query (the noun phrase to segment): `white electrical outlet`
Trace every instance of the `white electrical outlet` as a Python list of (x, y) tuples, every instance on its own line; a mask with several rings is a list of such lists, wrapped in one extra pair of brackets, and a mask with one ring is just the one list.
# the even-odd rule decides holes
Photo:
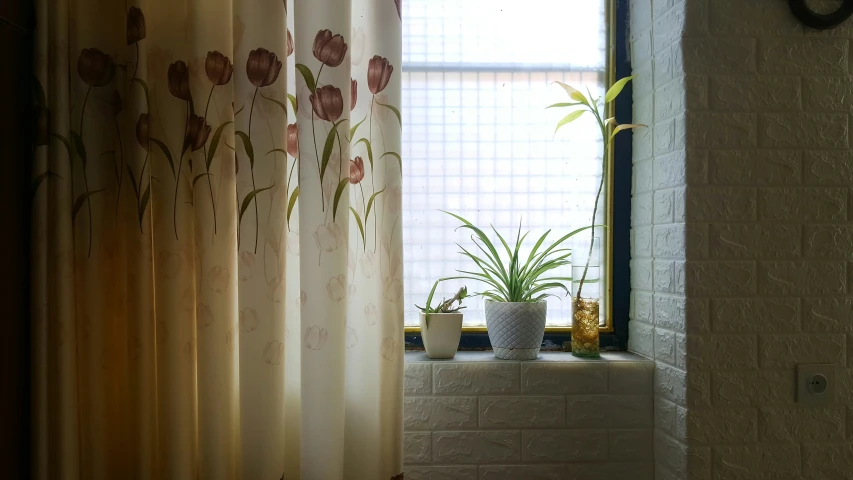
[(830, 404), (834, 401), (835, 382), (834, 371), (836, 366), (829, 364), (824, 365), (818, 364), (804, 365), (797, 366), (797, 403), (809, 406), (821, 406)]

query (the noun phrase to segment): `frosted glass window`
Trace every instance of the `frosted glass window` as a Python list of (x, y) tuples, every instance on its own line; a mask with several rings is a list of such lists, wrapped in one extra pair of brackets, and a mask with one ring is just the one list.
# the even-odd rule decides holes
[[(556, 80), (589, 89), (594, 96), (602, 96), (606, 77), (606, 48), (607, 28), (605, 0), (403, 0), (403, 170), (405, 318), (407, 326), (418, 326), (418, 311), (413, 304), (423, 305), (436, 278), (455, 275), (457, 269), (474, 270), (474, 264), (460, 255), (456, 244), (474, 248), (468, 233), (453, 230), (459, 222), (439, 210), (455, 212), (481, 227), (492, 225), (506, 237), (530, 230), (529, 240), (552, 228), (551, 239), (591, 223), (595, 195), (602, 172), (600, 131), (590, 115), (553, 134), (556, 123), (567, 111), (545, 110), (546, 105), (566, 100), (563, 90), (551, 84)], [(548, 298), (548, 326), (569, 326), (571, 321), (571, 302), (568, 297)], [(485, 326), (481, 297), (466, 301), (465, 326)], [(449, 281), (440, 285), (436, 297), (452, 295), (463, 283), (473, 293), (486, 287), (474, 281)], [(606, 192), (598, 209), (597, 223), (604, 223)], [(570, 267), (558, 273), (571, 276)]]

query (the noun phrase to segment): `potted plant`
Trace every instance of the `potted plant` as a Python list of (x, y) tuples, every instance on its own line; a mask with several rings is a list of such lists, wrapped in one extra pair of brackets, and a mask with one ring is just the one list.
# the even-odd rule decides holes
[(447, 279), (439, 279), (434, 284), (428, 296), (424, 307), (414, 305), (421, 310), (420, 319), (420, 326), (424, 347), (429, 358), (438, 359), (450, 359), (454, 357), (460, 341), (463, 321), (463, 314), (458, 311), (463, 309), (462, 300), (467, 297), (467, 288), (463, 286), (451, 299), (444, 299), (434, 308), (430, 306), (438, 284)]
[[(588, 239), (574, 258), (584, 266), (573, 265), (572, 302), (573, 319), (572, 326), (572, 353), (576, 356), (597, 358), (599, 354), (600, 293), (596, 287), (600, 278), (598, 272), (599, 266), (597, 260), (600, 256), (595, 229), (591, 228)], [(577, 108), (559, 121), (555, 130), (555, 134), (561, 127), (577, 120), (588, 112), (593, 115), (598, 124), (601, 134), (603, 148), (602, 165), (602, 173), (594, 203), (591, 226), (594, 226), (604, 185), (607, 161), (615, 136), (622, 131), (645, 126), (637, 124), (617, 124), (614, 117), (606, 118), (607, 105), (615, 100), (633, 76), (618, 79), (607, 91), (603, 99), (593, 97), (589, 89), (587, 95), (572, 87), (561, 82), (555, 82), (563, 88), (572, 101), (567, 103), (556, 103), (547, 108)]]
[(554, 295), (548, 290), (561, 289), (568, 295), (569, 291), (563, 282), (571, 282), (571, 277), (561, 277), (553, 270), (570, 264), (571, 249), (559, 247), (567, 240), (582, 231), (593, 228), (589, 226), (578, 229), (558, 239), (548, 247), (542, 247), (551, 231), (546, 231), (536, 242), (523, 264), (520, 253), (521, 247), (529, 232), (522, 235), (520, 225), (513, 249), (496, 229), (492, 228), (505, 252), (503, 256), (483, 231), (459, 215), (445, 212), (462, 222), (460, 227), (473, 231), (472, 240), (483, 256), (476, 255), (459, 245), (462, 254), (473, 260), (479, 271), (458, 271), (464, 275), (450, 278), (462, 278), (486, 283), (490, 288), (476, 294), (484, 297), (487, 328), (490, 341), (496, 357), (502, 359), (529, 360), (537, 358), (544, 335), (546, 320), (546, 298)]

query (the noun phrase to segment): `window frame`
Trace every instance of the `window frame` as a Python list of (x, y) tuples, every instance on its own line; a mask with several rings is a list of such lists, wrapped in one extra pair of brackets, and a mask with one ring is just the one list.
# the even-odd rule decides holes
[[(608, 199), (606, 215), (607, 223), (610, 227), (605, 230), (609, 247), (606, 251), (607, 263), (610, 267), (606, 285), (606, 307), (605, 324), (600, 329), (600, 347), (607, 350), (627, 350), (628, 324), (630, 305), (630, 228), (632, 177), (632, 134), (630, 130), (615, 137), (614, 146), (607, 160), (607, 191)], [(632, 71), (628, 46), (628, 0), (606, 0), (605, 10), (608, 24), (607, 45), (607, 64), (605, 75), (608, 86), (617, 79), (631, 75)], [(632, 122), (632, 85), (629, 81), (616, 101), (608, 105), (608, 117), (616, 117), (619, 124)], [(482, 350), (491, 348), (485, 326), (463, 327), (460, 350)], [(560, 349), (564, 342), (571, 341), (571, 327), (546, 327), (544, 342), (547, 348)], [(419, 327), (405, 327), (405, 342), (407, 348), (423, 348), (423, 342)]]

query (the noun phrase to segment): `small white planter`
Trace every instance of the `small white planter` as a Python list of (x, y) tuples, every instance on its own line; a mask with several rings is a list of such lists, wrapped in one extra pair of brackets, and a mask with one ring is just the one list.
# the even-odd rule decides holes
[(433, 313), (429, 314), (429, 327), (427, 327), (425, 313), (420, 313), (420, 328), (425, 349), (428, 356), (433, 359), (450, 359), (454, 357), (459, 345), (461, 336), (463, 317), (463, 313)]
[(531, 360), (537, 358), (544, 337), (546, 318), (547, 304), (543, 301), (535, 303), (511, 302), (497, 302), (485, 300), (485, 314), (489, 338), (496, 357), (500, 359), (515, 360)]

